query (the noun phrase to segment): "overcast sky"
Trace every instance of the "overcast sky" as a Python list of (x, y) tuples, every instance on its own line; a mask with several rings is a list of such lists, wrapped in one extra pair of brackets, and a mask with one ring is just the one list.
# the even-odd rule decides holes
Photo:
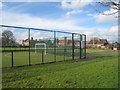
[[(30, 27), (34, 27), (44, 29), (48, 29), (64, 31), (72, 32), (83, 33), (87, 35), (87, 40), (88, 40), (92, 37), (98, 37), (102, 38), (107, 39), (110, 41), (117, 41), (118, 25), (118, 21), (116, 17), (112, 16), (108, 16), (102, 15), (102, 14), (95, 11), (95, 9), (98, 9), (102, 12), (112, 12), (113, 10), (108, 8), (104, 8), (93, 2), (93, 0), (89, 0), (87, 3), (88, 0), (75, 0), (71, 2), (67, 2), (64, 0), (63, 0), (59, 2), (6, 2), (0, 3), (0, 11), (2, 14), (2, 15), (0, 19), (2, 19), (2, 23), (0, 24), (17, 26)], [(16, 36), (16, 38), (22, 38), (21, 41), (23, 38), (27, 38), (27, 30), (21, 31), (13, 30)], [(41, 32), (31, 32), (31, 36), (33, 36), (37, 38), (39, 38), (41, 34)], [(22, 32), (25, 35), (21, 35)], [(48, 34), (46, 35), (51, 35), (52, 37), (52, 34)], [(87, 1), (86, 2), (82, 2), (85, 1)]]

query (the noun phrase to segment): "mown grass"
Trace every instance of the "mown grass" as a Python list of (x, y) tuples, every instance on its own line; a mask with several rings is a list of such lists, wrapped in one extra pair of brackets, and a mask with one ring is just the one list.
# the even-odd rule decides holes
[[(30, 64), (41, 64), (43, 60), (43, 63), (51, 62), (60, 61), (68, 60), (72, 60), (72, 50), (66, 50), (66, 53), (64, 49), (60, 50), (56, 50), (56, 52), (54, 52), (54, 49), (49, 49), (48, 51), (47, 49), (47, 54), (43, 53), (43, 58), (42, 55), (41, 51), (43, 50), (39, 50), (40, 52), (35, 53), (35, 51), (31, 51), (30, 54)], [(16, 51), (18, 52), (13, 52), (13, 62), (14, 66), (29, 65), (29, 51), (18, 51), (20, 52)], [(3, 52), (2, 55), (2, 67), (11, 67), (12, 65), (12, 52)], [(79, 49), (75, 49), (75, 59), (79, 59), (80, 57), (80, 51)], [(82, 52), (82, 56), (84, 56), (84, 52), (83, 54)], [(83, 52), (83, 50), (81, 51)]]
[[(111, 49), (106, 49), (102, 48), (104, 49), (98, 48), (99, 49), (95, 48), (96, 49), (92, 48), (88, 48), (90, 49), (86, 49), (86, 50), (88, 54), (91, 53), (97, 53), (101, 52), (99, 53), (104, 52), (109, 52), (114, 50)], [(28, 50), (30, 49), (28, 48), (13, 48), (15, 47), (9, 48), (11, 47), (8, 47), (4, 48), (0, 48), (0, 50)], [(65, 49), (63, 48), (59, 48), (61, 47), (57, 48), (55, 49)], [(53, 50), (55, 48), (46, 48), (48, 49), (52, 49)], [(32, 50), (36, 49), (34, 48), (29, 48)], [(37, 49), (39, 49), (38, 47)], [(44, 49), (43, 47), (42, 49)], [(41, 48), (40, 47), (40, 49), (41, 49)], [(70, 48), (69, 47), (69, 49), (70, 49)], [(72, 51), (72, 48), (71, 49)]]
[[(13, 55), (13, 62), (14, 66), (29, 65), (29, 52), (14, 52)], [(12, 59), (11, 52), (3, 52), (2, 55), (2, 67), (11, 67), (12, 63)], [(42, 62), (42, 53), (40, 53), (30, 52), (30, 64), (41, 64)], [(47, 54), (45, 55), (44, 53), (43, 58), (44, 58), (43, 61), (44, 59), (43, 63), (50, 62), (54, 62), (55, 60), (54, 61), (55, 55), (53, 54)], [(72, 58), (72, 56), (66, 56), (60, 55), (56, 55), (56, 61), (64, 61), (64, 59), (67, 60), (71, 60)]]
[[(54, 51), (54, 49), (49, 49), (51, 50), (47, 50), (47, 54), (45, 55), (44, 53), (43, 58), (44, 60), (43, 61), (44, 63), (57, 61), (72, 60), (72, 50), (68, 50), (67, 49), (66, 54), (64, 50), (56, 50), (56, 54)], [(14, 66), (29, 65), (29, 52), (27, 51), (24, 51), (20, 52), (14, 52), (13, 55), (13, 62)], [(2, 67), (11, 67), (12, 63), (12, 56), (11, 52), (3, 52), (2, 55)], [(32, 51), (31, 53), (30, 51), (30, 64), (41, 64), (42, 62), (42, 53), (36, 53)], [(94, 53), (109, 52), (114, 51), (110, 49), (87, 49), (87, 54)], [(80, 58), (80, 51), (79, 49), (75, 49), (74, 52), (75, 57), (73, 58), (78, 59)], [(84, 50), (82, 50), (82, 58), (84, 55)]]
[(83, 61), (75, 62), (77, 61), (62, 62), (51, 64), (40, 65), (27, 67), (17, 68), (13, 68), (3, 69), (3, 79), (2, 84), (3, 82), (3, 88), (117, 88), (118, 86), (118, 59), (117, 54), (112, 54), (108, 55), (104, 55), (98, 56), (95, 56), (100, 58), (88, 61)]
[(95, 49), (97, 48), (93, 49), (92, 48), (90, 49), (86, 49), (86, 53), (88, 54), (97, 53), (110, 52), (112, 52), (116, 50), (108, 49)]
[[(66, 50), (66, 54), (64, 50), (56, 50), (56, 54), (54, 51), (54, 49), (49, 49), (48, 51), (47, 49), (47, 54), (45, 55), (44, 53), (43, 60), (44, 58), (44, 63), (57, 61), (72, 60), (72, 50)], [(20, 52), (14, 52), (13, 55), (13, 62), (14, 66), (29, 65), (29, 52), (27, 51), (24, 51)], [(3, 52), (2, 55), (2, 67), (11, 67), (12, 63), (12, 56), (11, 52)], [(30, 64), (41, 64), (42, 62), (42, 53), (36, 53), (32, 51), (31, 53), (30, 51)], [(107, 52), (114, 51), (110, 49), (103, 50), (105, 49), (87, 49), (87, 54), (90, 53), (94, 53)], [(80, 58), (80, 51), (79, 49), (75, 49), (74, 52), (75, 57), (73, 58), (78, 59)], [(82, 50), (82, 58), (84, 55), (84, 50)], [(10, 51), (10, 48), (9, 49)]]

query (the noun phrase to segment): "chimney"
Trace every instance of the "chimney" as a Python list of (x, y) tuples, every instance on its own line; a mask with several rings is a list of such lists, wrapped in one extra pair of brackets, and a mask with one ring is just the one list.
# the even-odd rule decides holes
[(33, 37), (31, 37), (31, 40), (33, 40)]

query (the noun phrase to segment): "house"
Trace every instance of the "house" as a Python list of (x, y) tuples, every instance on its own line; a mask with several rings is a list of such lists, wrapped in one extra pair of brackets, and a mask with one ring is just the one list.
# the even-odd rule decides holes
[(90, 44), (89, 43), (89, 41), (86, 41), (86, 45)]
[(107, 39), (94, 39), (90, 40), (90, 42), (88, 43), (88, 47), (94, 47), (101, 48), (103, 46), (107, 45), (108, 43)]
[[(72, 46), (72, 40), (66, 40), (66, 43), (65, 40), (60, 40), (58, 43), (59, 48), (60, 46), (68, 46), (68, 47)], [(80, 41), (76, 40), (74, 42), (74, 46), (77, 47), (81, 46), (80, 45)], [(67, 45), (65, 45), (65, 44), (66, 44)]]
[(89, 45), (89, 41), (86, 41), (86, 45), (87, 49), (89, 47), (88, 43)]
[(105, 48), (107, 48), (112, 49), (113, 47), (113, 45), (109, 43), (106, 45), (105, 44)]
[(75, 44), (76, 47), (79, 47), (80, 46), (80, 42), (78, 41), (76, 41)]
[(66, 43), (66, 46), (72, 46), (72, 40), (65, 40), (67, 41), (63, 40), (59, 40), (58, 45), (59, 46), (65, 46)]
[(116, 42), (112, 44), (113, 46), (113, 48), (111, 49), (116, 50), (120, 50), (120, 43)]
[(22, 41), (22, 46), (29, 46), (29, 40), (30, 40), (30, 46), (35, 46), (35, 41), (36, 43), (35, 39), (34, 41), (32, 36), (31, 39), (28, 39)]

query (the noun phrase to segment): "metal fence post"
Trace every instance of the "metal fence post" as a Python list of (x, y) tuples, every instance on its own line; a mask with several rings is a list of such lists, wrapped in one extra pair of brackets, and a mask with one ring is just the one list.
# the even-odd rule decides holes
[(66, 43), (67, 37), (64, 37), (64, 60), (65, 62), (66, 50)]
[(64, 60), (65, 62), (66, 50), (66, 49), (64, 49)]
[(14, 66), (13, 57), (13, 51), (11, 51), (12, 59), (12, 68)]
[(85, 48), (84, 46), (85, 51), (84, 53), (85, 55), (85, 59), (86, 57), (86, 35), (84, 35), (84, 40)]
[(43, 55), (44, 52), (42, 50), (42, 64), (44, 64), (44, 53)]
[(82, 51), (81, 47), (82, 35), (80, 35), (80, 60), (82, 56), (82, 54), (81, 49)]
[(30, 28), (28, 31), (29, 36), (28, 34), (29, 44), (29, 65), (30, 67), (30, 62), (31, 64), (30, 59)]
[(72, 58), (74, 61), (74, 33), (72, 33)]
[(56, 63), (56, 41), (57, 43), (56, 38), (56, 31), (54, 31), (54, 59)]

